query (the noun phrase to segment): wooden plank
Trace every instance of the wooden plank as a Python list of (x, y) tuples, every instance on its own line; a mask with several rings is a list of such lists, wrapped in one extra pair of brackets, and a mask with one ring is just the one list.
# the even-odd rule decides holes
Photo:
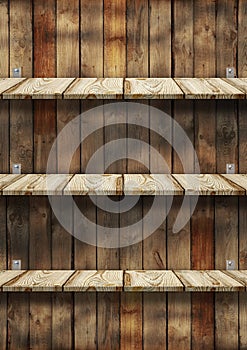
[(121, 99), (123, 95), (123, 78), (79, 78), (65, 91), (64, 96), (65, 99)]
[(247, 173), (247, 144), (246, 140), (247, 130), (247, 120), (245, 116), (246, 115), (247, 101), (239, 101), (239, 112), (238, 116), (239, 118), (238, 122), (239, 142), (239, 155), (238, 153), (239, 161), (239, 173)]
[(183, 92), (174, 81), (173, 79), (169, 78), (126, 78), (124, 86), (124, 98), (127, 99), (183, 99), (184, 95)]
[(194, 77), (215, 77), (215, 15), (216, 7), (215, 2), (208, 0), (202, 2), (198, 0), (194, 0), (194, 33), (193, 37), (194, 41)]
[(32, 103), (29, 101), (11, 101), (10, 104), (10, 168), (12, 168), (12, 165), (21, 163), (22, 169), (22, 173), (33, 173), (33, 122)]
[(183, 92), (185, 99), (245, 99), (245, 94), (232, 85), (227, 83), (226, 81), (219, 78), (174, 78), (175, 81)]
[(0, 81), (0, 89), (1, 99), (2, 97), (3, 92), (4, 92), (10, 89), (20, 85), (25, 81), (25, 78), (1, 78)]
[[(6, 198), (0, 198), (0, 238), (1, 236), (0, 245), (0, 269), (2, 270), (6, 269), (8, 265), (7, 248), (7, 219), (6, 221), (7, 213), (7, 202)], [(2, 334), (0, 341), (0, 348), (3, 349), (6, 347), (7, 341), (7, 329), (8, 325), (7, 310), (7, 295), (1, 295), (0, 298), (0, 312), (1, 316), (0, 321), (1, 334)], [(3, 275), (2, 273), (1, 276)]]
[(31, 78), (26, 80), (21, 84), (8, 90), (3, 93), (3, 99), (63, 99), (63, 92), (71, 85), (75, 78)]
[(16, 276), (17, 277), (21, 275), (26, 271), (24, 270), (18, 270), (20, 271), (14, 270), (1, 270), (0, 273), (0, 288), (2, 292), (3, 290), (3, 285), (13, 280), (16, 280)]
[[(104, 77), (126, 77), (126, 52), (125, 54), (126, 46), (126, 0), (117, 0), (113, 2), (109, 0), (105, 0), (104, 3)], [(102, 37), (98, 37), (101, 39)]]
[(34, 21), (33, 28), (34, 44), (33, 48), (34, 52), (34, 77), (48, 77), (50, 78), (55, 76), (56, 68), (55, 53), (56, 55), (55, 40), (56, 15), (55, 10), (55, 0), (49, 1), (42, 1), (34, 0), (33, 5), (33, 11)]
[(71, 194), (76, 195), (90, 195), (88, 194), (97, 195), (116, 195), (122, 193), (122, 179), (121, 175), (113, 174), (105, 174), (101, 175), (93, 174), (75, 174), (69, 183), (63, 191), (65, 195)]
[(174, 29), (172, 45), (173, 59), (173, 76), (178, 77), (193, 77), (193, 58), (194, 54), (193, 43), (193, 24), (194, 20), (193, 11), (193, 5), (194, 5), (192, 1), (185, 1), (175, 0), (173, 3), (174, 18), (174, 22), (173, 27)]
[(124, 194), (127, 195), (183, 195), (183, 190), (179, 184), (175, 181), (171, 175), (167, 174), (124, 174)]
[(2, 25), (1, 24), (0, 43), (1, 51), (2, 53), (0, 65), (0, 78), (3, 77), (8, 77), (9, 75), (9, 26), (8, 28), (9, 22), (9, 16), (8, 1), (6, 0), (2, 0), (0, 3), (0, 21)]
[(89, 2), (86, 0), (81, 0), (80, 4), (81, 6), (81, 69), (81, 76), (86, 77), (103, 77), (103, 32), (104, 34), (103, 27), (103, 0), (93, 0)]
[(57, 3), (57, 35), (56, 39), (57, 57), (57, 77), (78, 77), (80, 72), (79, 61), (80, 63), (79, 54), (79, 14), (78, 7), (79, 5), (78, 0), (72, 0), (69, 4), (66, 0), (62, 0)]
[(129, 292), (151, 292), (184, 291), (184, 286), (172, 271), (166, 270), (167, 271), (161, 270), (146, 270), (148, 271), (142, 270), (143, 271), (126, 271), (124, 275), (124, 291)]
[(247, 37), (246, 35), (247, 31), (246, 18), (247, 14), (247, 10), (245, 0), (239, 0), (238, 3), (238, 55), (238, 76), (241, 77), (247, 77), (247, 58), (246, 54), (247, 50)]
[(14, 179), (14, 183), (8, 186), (3, 189), (3, 194), (6, 195), (61, 195), (63, 192), (63, 190), (73, 175), (51, 174), (47, 175), (43, 174), (27, 174), (23, 176), (18, 180)]
[(0, 192), (2, 195), (2, 190), (7, 186), (13, 183), (25, 175), (13, 174), (1, 174), (0, 177)]
[(85, 271), (77, 271), (67, 282), (64, 286), (64, 291), (82, 292), (89, 291), (108, 292), (117, 291), (121, 291), (123, 288), (123, 271), (119, 270), (113, 270), (105, 271), (103, 270), (99, 271), (93, 270), (89, 271), (83, 270)]
[(4, 292), (55, 292), (62, 291), (62, 288), (66, 281), (73, 275), (74, 271), (72, 270), (67, 271), (65, 270), (37, 270), (33, 271), (28, 271), (23, 274), (13, 281), (8, 282), (2, 287)]
[(171, 55), (171, 5), (170, 1), (151, 0), (149, 4), (150, 38), (150, 46), (149, 50), (150, 60), (150, 76), (155, 77), (160, 77), (164, 76), (169, 77), (171, 76), (171, 62), (172, 64)]
[(247, 285), (247, 271), (245, 270), (234, 270), (230, 271), (232, 270), (227, 270), (225, 271), (224, 272), (224, 273), (238, 281), (240, 283), (245, 285), (245, 288)]
[(225, 78), (223, 80), (225, 81), (229, 84), (241, 91), (247, 95), (247, 79), (245, 78)]
[(144, 0), (127, 0), (127, 77), (148, 77), (148, 25), (148, 3)]
[(10, 134), (9, 130), (10, 126), (9, 123), (10, 119), (9, 112), (9, 105), (8, 101), (0, 101), (0, 121), (1, 119), (0, 128), (0, 137), (1, 141), (0, 146), (0, 173), (4, 173), (9, 172), (9, 157), (10, 159), (9, 152), (10, 152), (9, 147), (9, 140)]
[(185, 190), (185, 195), (244, 195), (245, 193), (242, 188), (228, 181), (224, 178), (217, 174), (173, 174), (173, 176)]
[(213, 291), (218, 292), (222, 291), (226, 292), (233, 291), (244, 291), (245, 289), (244, 284), (237, 281), (235, 279), (228, 276), (221, 271), (213, 270), (203, 270), (198, 271), (194, 270), (175, 270), (175, 273), (179, 278), (185, 286), (185, 291)]
[(222, 176), (228, 180), (229, 180), (233, 183), (236, 184), (241, 187), (245, 189), (245, 190), (247, 194), (247, 175), (245, 174), (221, 174), (221, 176)]
[(22, 76), (27, 77), (32, 77), (33, 73), (32, 68), (32, 56), (33, 52), (32, 37), (33, 32), (32, 29), (32, 1), (30, 0), (24, 2), (19, 0), (10, 3), (10, 68), (22, 67)]
[(237, 6), (237, 2), (233, 1), (221, 0), (217, 5), (216, 28), (216, 69), (217, 67), (216, 74), (217, 77), (225, 77), (226, 73), (226, 67), (237, 67)]

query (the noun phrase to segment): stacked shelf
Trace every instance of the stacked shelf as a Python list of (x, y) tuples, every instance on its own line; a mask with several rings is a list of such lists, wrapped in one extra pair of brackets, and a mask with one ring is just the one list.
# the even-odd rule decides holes
[(0, 195), (8, 196), (25, 195), (207, 195), (233, 195), (242, 196), (247, 195), (247, 174), (148, 174), (77, 174), (73, 175), (67, 174), (24, 174), (20, 175), (10, 174), (0, 174)]
[(117, 270), (49, 270), (7, 271), (0, 271), (0, 292), (88, 292), (92, 291), (103, 292), (197, 292), (247, 292), (247, 270), (232, 271), (210, 270), (144, 270), (131, 271)]
[(126, 100), (137, 99), (247, 99), (247, 78), (241, 78), (224, 79), (218, 78), (124, 78), (29, 78), (2, 78), (0, 81), (0, 99), (68, 99), (122, 99)]

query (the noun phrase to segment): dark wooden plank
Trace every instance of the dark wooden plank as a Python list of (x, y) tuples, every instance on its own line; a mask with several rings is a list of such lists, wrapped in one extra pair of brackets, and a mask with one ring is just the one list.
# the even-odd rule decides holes
[(0, 20), (1, 24), (0, 41), (1, 53), (2, 53), (1, 57), (0, 66), (0, 77), (8, 77), (9, 75), (9, 30), (8, 26), (9, 20), (9, 16), (8, 1), (6, 0), (1, 0), (0, 3)]
[(102, 77), (103, 75), (103, 12), (103, 0), (95, 0), (89, 1), (85, 0), (81, 0), (81, 77)]
[(237, 20), (236, 16), (237, 12), (237, 1), (220, 0), (222, 1), (217, 2), (216, 30), (216, 77), (226, 77), (226, 67), (237, 67)]
[(173, 59), (172, 65), (174, 77), (193, 77), (193, 54), (194, 56), (193, 47), (193, 1), (186, 1), (176, 0), (173, 2), (174, 24), (173, 22), (174, 29), (172, 45)]
[[(216, 205), (215, 210), (215, 269), (226, 269), (226, 260), (230, 259), (235, 260), (237, 270), (238, 266), (238, 203), (237, 198), (216, 198), (215, 201)], [(216, 295), (215, 304), (215, 325), (216, 329), (215, 336), (215, 346), (218, 348), (229, 348), (233, 349), (238, 348), (238, 296), (234, 293), (231, 294), (225, 293), (221, 296)]]
[(194, 3), (194, 77), (215, 77), (215, 2), (208, 0), (202, 2), (198, 0), (195, 0)]
[(126, 0), (117, 0), (113, 2), (109, 0), (105, 0), (104, 3), (104, 77), (126, 77), (126, 56), (125, 52), (126, 48)]
[(149, 16), (150, 46), (149, 50), (150, 60), (150, 77), (171, 77), (171, 2), (167, 0), (160, 1), (158, 0), (151, 0), (149, 3)]
[(241, 77), (247, 77), (247, 34), (246, 36), (247, 30), (247, 20), (246, 22), (247, 14), (247, 9), (245, 0), (239, 0), (238, 3), (238, 63), (238, 76)]
[(10, 103), (10, 166), (12, 169), (12, 165), (16, 163), (21, 163), (22, 169), (21, 168), (22, 173), (33, 173), (33, 123), (32, 106), (32, 102), (28, 101), (14, 101)]
[[(0, 201), (0, 238), (1, 236), (0, 245), (0, 269), (2, 270), (6, 269), (8, 264), (7, 259), (7, 236), (6, 215), (7, 215), (6, 210), (7, 207), (6, 198), (1, 198)], [(0, 299), (0, 312), (1, 316), (0, 321), (0, 327), (2, 331), (2, 336), (0, 339), (0, 348), (3, 349), (6, 347), (7, 339), (7, 295), (5, 295), (1, 294)]]
[(127, 77), (148, 77), (148, 16), (148, 2), (144, 0), (127, 0)]
[(239, 101), (239, 111), (238, 109), (239, 115), (238, 123), (239, 141), (239, 173), (247, 173), (247, 126), (246, 113), (247, 105), (247, 101)]
[(55, 65), (55, 26), (56, 22), (55, 13), (55, 0), (50, 1), (46, 0), (41, 2), (37, 0), (34, 0), (33, 4), (34, 28), (33, 26), (34, 46), (33, 48), (34, 52), (34, 77), (55, 77), (56, 68)]
[(10, 65), (11, 69), (17, 67), (22, 67), (22, 76), (27, 77), (32, 77), (33, 72), (32, 65), (32, 53), (33, 55), (32, 36), (33, 33), (32, 28), (32, 1), (28, 0), (24, 2), (20, 0), (15, 0), (10, 3), (10, 55)]
[(9, 119), (9, 102), (7, 101), (0, 101), (0, 121), (1, 119), (0, 128), (0, 137), (1, 141), (0, 146), (0, 173), (9, 173)]

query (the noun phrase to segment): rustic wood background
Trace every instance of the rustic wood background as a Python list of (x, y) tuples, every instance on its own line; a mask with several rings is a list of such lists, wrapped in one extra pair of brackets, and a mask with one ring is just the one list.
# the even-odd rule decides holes
[[(22, 66), (24, 77), (194, 77), (224, 77), (226, 66), (235, 66), (238, 77), (247, 77), (247, 2), (243, 0), (190, 0), (69, 0), (0, 0), (0, 77), (9, 77), (12, 68)], [(13, 294), (9, 293), (0, 295), (0, 348), (19, 349), (133, 349), (214, 349), (247, 349), (247, 297), (240, 293), (208, 294), (170, 293), (95, 293), (75, 294), (69, 293)], [(171, 232), (182, 199), (176, 198), (166, 221), (155, 233), (141, 243), (122, 249), (101, 249), (81, 243), (64, 231), (52, 213), (47, 198), (0, 198), (0, 268), (11, 268), (12, 259), (22, 259), (22, 268), (55, 269), (162, 269), (166, 268), (189, 269), (223, 269), (227, 258), (235, 259), (238, 268), (247, 268), (247, 225), (246, 210), (247, 202), (245, 198), (201, 198), (189, 223), (177, 235)], [(46, 161), (51, 146), (59, 131), (80, 112), (101, 105), (103, 101), (0, 101), (0, 173), (9, 172), (13, 163), (20, 162), (24, 173), (46, 172)], [(237, 171), (245, 173), (247, 169), (247, 101), (152, 101), (146, 102), (171, 114), (187, 132), (197, 151), (202, 172), (225, 172), (226, 162), (235, 163)], [(177, 156), (167, 144), (156, 135), (140, 128), (104, 127), (105, 114), (94, 116), (102, 122), (102, 129), (88, 139), (85, 152), (77, 151), (71, 165), (71, 172), (83, 172), (91, 154), (105, 142), (121, 137), (138, 137), (154, 146), (165, 158), (172, 172), (180, 173), (182, 169)], [(107, 215), (95, 207), (88, 198), (77, 198), (78, 204), (91, 220), (106, 225), (120, 225), (137, 220), (148, 210), (151, 199), (145, 197), (124, 217)], [(123, 160), (111, 165), (107, 172), (148, 172), (141, 162), (147, 155), (137, 148), (141, 163)], [(61, 156), (54, 160), (54, 171), (62, 172), (67, 143), (72, 140), (65, 140), (59, 147)], [(116, 116), (125, 122), (127, 116)], [(151, 164), (159, 172), (159, 164)], [(80, 125), (75, 140), (80, 137)], [(149, 118), (152, 124), (152, 115), (139, 118)], [(105, 165), (103, 161), (95, 172)]]

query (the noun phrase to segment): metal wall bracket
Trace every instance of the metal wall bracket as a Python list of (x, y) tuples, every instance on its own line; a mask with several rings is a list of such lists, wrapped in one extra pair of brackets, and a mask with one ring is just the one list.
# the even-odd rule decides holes
[(22, 67), (16, 67), (18, 68), (13, 68), (12, 70), (12, 74), (13, 78), (21, 78), (22, 76)]
[(235, 174), (235, 164), (231, 164), (230, 163), (226, 164), (226, 174)]
[(13, 164), (12, 169), (12, 173), (15, 174), (21, 174), (21, 164)]
[(235, 261), (233, 260), (226, 260), (226, 270), (235, 270)]
[(12, 270), (21, 270), (21, 260), (12, 260)]
[(235, 72), (234, 67), (227, 67), (226, 70), (226, 78), (234, 78), (235, 76)]

